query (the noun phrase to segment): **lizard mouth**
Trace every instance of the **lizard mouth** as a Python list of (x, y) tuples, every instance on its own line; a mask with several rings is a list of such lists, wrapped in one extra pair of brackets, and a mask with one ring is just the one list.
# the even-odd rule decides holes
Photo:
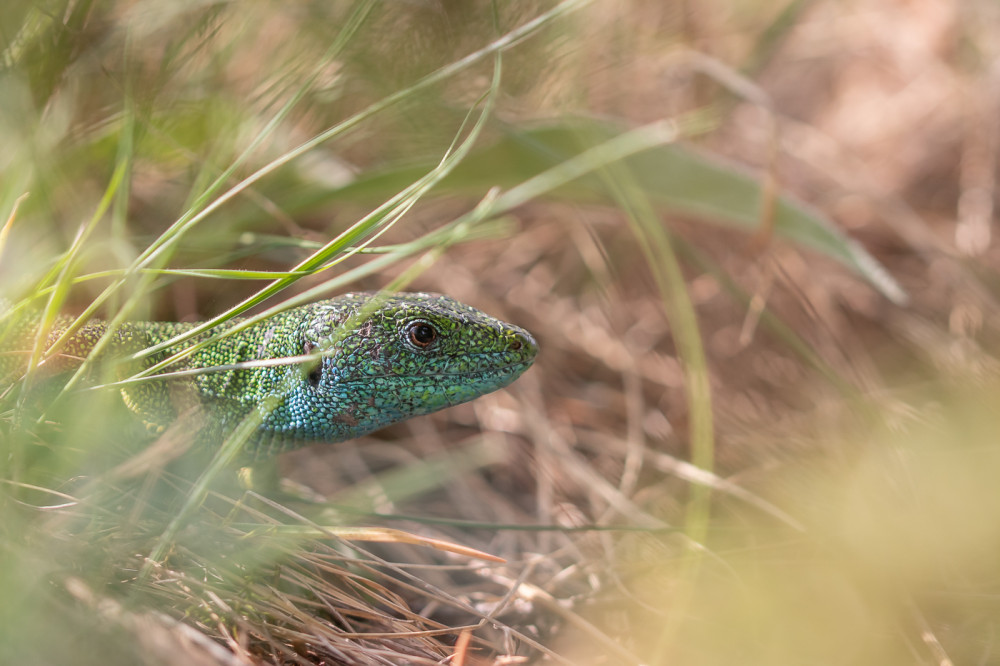
[(386, 373), (374, 375), (367, 375), (362, 378), (338, 382), (338, 386), (347, 386), (364, 384), (376, 379), (422, 378), (453, 378), (486, 377), (493, 375), (506, 375), (519, 374), (529, 368), (533, 363), (533, 359), (523, 361), (519, 361), (504, 365), (485, 369), (456, 372), (431, 372), (407, 374), (403, 373)]
[(474, 383), (478, 380), (489, 382), (490, 387), (484, 390), (480, 389), (473, 391), (471, 396), (464, 396), (459, 392), (443, 391), (444, 400), (449, 407), (464, 403), (480, 395), (498, 390), (509, 385), (533, 364), (533, 359), (509, 364), (488, 370), (472, 371), (457, 373), (441, 373), (422, 376), (440, 378), (445, 381), (460, 378), (464, 381), (458, 382), (458, 388), (462, 388)]
[[(455, 377), (486, 376), (492, 374), (501, 374), (516, 369), (525, 370), (533, 364), (533, 359), (529, 360), (513, 362), (505, 365), (497, 366), (491, 368), (454, 372), (450, 372), (446, 371), (442, 372), (422, 373), (417, 376), (424, 377)], [(385, 375), (388, 376), (408, 376), (401, 374), (399, 375)]]

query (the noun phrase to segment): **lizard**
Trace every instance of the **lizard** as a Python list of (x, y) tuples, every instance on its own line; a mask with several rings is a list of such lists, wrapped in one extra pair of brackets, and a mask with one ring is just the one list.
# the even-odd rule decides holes
[[(177, 377), (117, 385), (123, 406), (152, 434), (160, 433), (184, 416), (185, 403), (194, 402), (202, 414), (200, 431), (192, 434), (197, 445), (220, 442), (256, 409), (263, 417), (243, 447), (243, 461), (258, 462), (314, 442), (334, 443), (356, 438), (389, 425), (475, 399), (510, 384), (532, 365), (539, 347), (530, 333), (446, 296), (428, 293), (352, 293), (279, 312), (227, 337), (224, 332), (244, 320), (236, 318), (179, 344), (169, 341), (193, 329), (196, 323), (127, 321), (114, 330), (100, 360), (132, 359), (119, 364), (119, 374), (125, 378), (199, 342), (205, 345), (172, 364), (166, 372), (181, 371)], [(6, 320), (0, 303), (0, 395), (23, 375), (37, 334), (37, 317)], [(95, 318), (73, 333), (56, 355), (43, 364), (45, 381), (75, 369), (109, 328), (106, 322)], [(72, 317), (60, 316), (47, 337), (47, 349), (69, 328)]]

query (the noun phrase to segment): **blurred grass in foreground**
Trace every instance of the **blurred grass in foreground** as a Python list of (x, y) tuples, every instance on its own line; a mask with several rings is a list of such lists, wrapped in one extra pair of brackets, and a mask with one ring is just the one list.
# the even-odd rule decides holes
[[(739, 487), (785, 510), (794, 523), (766, 513), (716, 486), (715, 516), (699, 557), (702, 563), (695, 580), (687, 579), (682, 552), (648, 536), (630, 535), (619, 542), (621, 587), (581, 614), (609, 636), (625, 638), (632, 663), (739, 664), (927, 664), (994, 663), (993, 631), (1000, 602), (1000, 566), (995, 555), (1000, 544), (1000, 495), (995, 487), (1000, 469), (996, 400), (1000, 386), (974, 381), (964, 388), (941, 386), (925, 394), (923, 417), (900, 428), (831, 433), (820, 451), (772, 471), (759, 471), (742, 479)], [(576, 631), (571, 639), (558, 643), (559, 653), (576, 663), (602, 663), (588, 656), (606, 648)], [(693, 588), (678, 619), (677, 601), (686, 584)]]

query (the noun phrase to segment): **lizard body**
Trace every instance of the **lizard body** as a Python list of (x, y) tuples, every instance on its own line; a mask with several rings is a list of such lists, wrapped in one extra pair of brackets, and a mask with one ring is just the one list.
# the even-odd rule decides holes
[[(120, 386), (123, 404), (155, 434), (179, 419), (192, 404), (202, 410), (204, 425), (196, 436), (199, 443), (219, 442), (254, 410), (262, 410), (263, 420), (244, 447), (245, 457), (260, 460), (316, 441), (337, 442), (354, 438), (391, 424), (458, 404), (509, 385), (532, 364), (538, 348), (531, 334), (442, 295), (409, 293), (380, 296), (362, 292), (317, 302), (277, 314), (225, 338), (218, 335), (243, 321), (238, 318), (190, 340), (142, 357), (141, 351), (189, 331), (197, 324), (170, 322), (125, 322), (114, 333), (100, 360), (132, 358), (118, 367), (122, 379), (201, 341), (208, 344), (168, 367), (166, 371), (194, 371), (173, 379), (154, 379)], [(0, 331), (0, 392), (23, 375), (38, 324), (23, 320)], [(76, 368), (108, 328), (105, 322), (95, 319), (72, 335), (60, 352), (39, 368), (47, 378)], [(47, 338), (46, 349), (67, 330), (71, 319), (60, 318)], [(287, 362), (280, 360), (305, 356), (311, 358)]]

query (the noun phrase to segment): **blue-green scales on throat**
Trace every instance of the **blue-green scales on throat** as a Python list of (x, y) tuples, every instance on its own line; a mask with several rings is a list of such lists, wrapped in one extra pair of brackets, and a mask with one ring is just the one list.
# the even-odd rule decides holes
[[(245, 446), (247, 457), (260, 459), (316, 441), (337, 442), (357, 437), (393, 423), (462, 403), (510, 384), (532, 364), (538, 347), (529, 333), (445, 296), (419, 293), (380, 295), (361, 293), (320, 301), (276, 314), (244, 330), (219, 338), (166, 370), (205, 370), (183, 378), (150, 381), (121, 387), (123, 403), (153, 431), (163, 430), (182, 416), (193, 400), (202, 413), (203, 431), (197, 436), (199, 445), (226, 436), (253, 410), (262, 409), (263, 420)], [(189, 331), (196, 324), (169, 322), (127, 322), (115, 331), (109, 355), (131, 354)], [(22, 371), (24, 355), (18, 352), (33, 340), (30, 325), (7, 335), (0, 346), (9, 352), (0, 356), (0, 381), (7, 383)], [(50, 368), (61, 369), (66, 360), (84, 357), (106, 328), (102, 321), (94, 321), (74, 335)], [(142, 359), (140, 367), (147, 367), (190, 345), (188, 341)], [(230, 369), (219, 367), (304, 356), (314, 360)], [(239, 319), (194, 339), (207, 340), (238, 323)], [(69, 323), (62, 319), (48, 337), (51, 345)]]

